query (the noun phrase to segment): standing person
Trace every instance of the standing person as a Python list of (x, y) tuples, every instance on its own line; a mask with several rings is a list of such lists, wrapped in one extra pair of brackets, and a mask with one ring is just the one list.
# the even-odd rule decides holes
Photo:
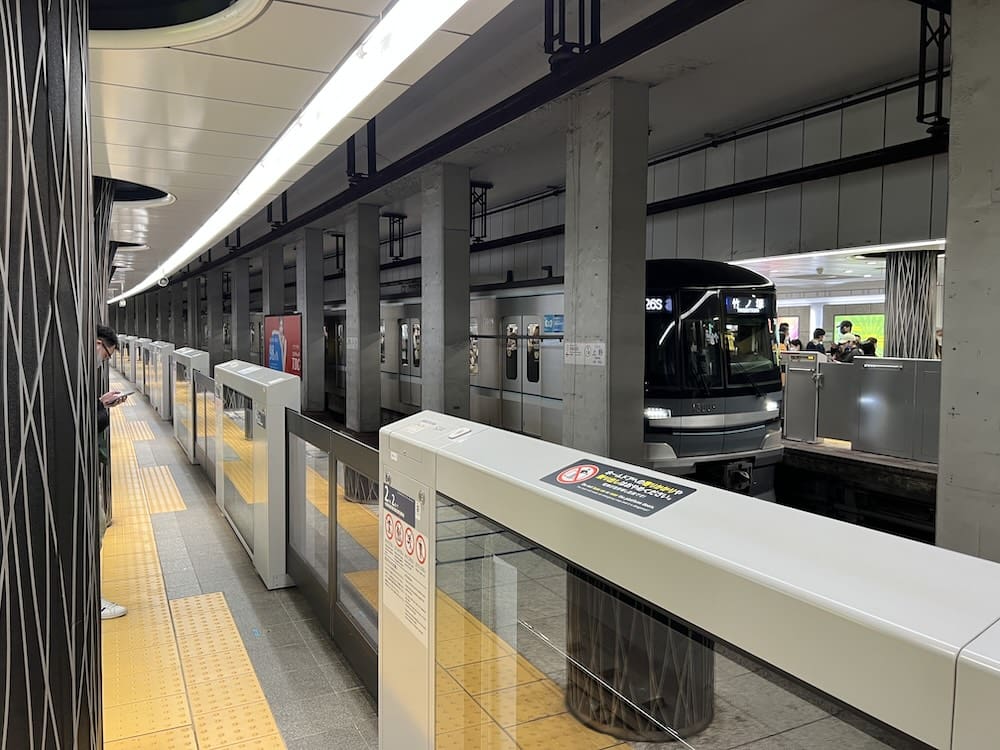
[(779, 334), (779, 339), (778, 341), (779, 345), (787, 344), (789, 335), (789, 325), (786, 321), (779, 324), (778, 332)]
[(808, 351), (817, 351), (825, 354), (826, 350), (823, 342), (826, 334), (825, 330), (821, 328), (816, 328), (814, 332), (812, 340), (807, 344), (806, 349)]
[[(97, 405), (97, 423), (98, 437), (101, 442), (99, 450), (99, 461), (105, 465), (109, 460), (104, 433), (110, 426), (110, 416), (108, 408), (117, 406), (124, 402), (128, 396), (117, 391), (110, 391), (99, 397)], [(98, 366), (102, 366), (111, 358), (118, 347), (118, 339), (114, 331), (106, 326), (98, 325), (95, 348)], [(120, 618), (127, 613), (126, 607), (101, 598), (101, 620)], [(107, 526), (107, 521), (103, 503), (99, 497), (98, 504), (98, 517), (99, 543), (102, 543)]]
[(853, 333), (853, 323), (849, 320), (845, 320), (840, 323), (839, 328), (840, 336), (837, 343), (855, 343), (855, 336)]

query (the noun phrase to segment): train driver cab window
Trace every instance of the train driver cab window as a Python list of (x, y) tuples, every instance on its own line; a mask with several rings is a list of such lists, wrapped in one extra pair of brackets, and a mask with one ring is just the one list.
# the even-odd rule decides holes
[(409, 360), (409, 326), (407, 322), (403, 320), (399, 320), (400, 340), (400, 364), (403, 366), (408, 366)]
[(413, 359), (413, 366), (419, 369), (421, 360), (421, 329), (419, 320), (414, 320), (412, 323), (412, 337)]
[(646, 298), (645, 307), (646, 312), (645, 321), (645, 383), (647, 388), (658, 389), (678, 389), (682, 387), (678, 372), (678, 361), (676, 349), (678, 337), (677, 325), (674, 313), (673, 296), (667, 295), (655, 294)]
[(518, 325), (515, 323), (508, 323), (506, 327), (505, 362), (505, 375), (508, 380), (517, 380), (518, 376)]
[(683, 292), (680, 296), (679, 327), (681, 331), (681, 354), (687, 388), (704, 391), (707, 396), (710, 390), (723, 387), (722, 356), (722, 330), (719, 291), (711, 290), (704, 292)]
[(541, 345), (540, 330), (540, 324), (536, 323), (531, 323), (527, 325), (528, 344), (526, 365), (527, 373), (527, 381), (534, 383), (539, 382), (540, 370), (540, 349)]
[(773, 301), (764, 295), (726, 296), (726, 351), (729, 362), (729, 380), (731, 384), (752, 384), (781, 379), (774, 353), (774, 342), (775, 338)]

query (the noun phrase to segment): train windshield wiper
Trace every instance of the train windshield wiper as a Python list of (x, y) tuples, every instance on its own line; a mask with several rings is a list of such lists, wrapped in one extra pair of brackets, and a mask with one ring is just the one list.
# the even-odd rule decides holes
[(764, 394), (752, 376), (751, 372), (746, 369), (743, 363), (737, 360), (731, 359), (731, 364), (739, 366), (740, 372), (744, 375), (758, 397), (764, 398)]

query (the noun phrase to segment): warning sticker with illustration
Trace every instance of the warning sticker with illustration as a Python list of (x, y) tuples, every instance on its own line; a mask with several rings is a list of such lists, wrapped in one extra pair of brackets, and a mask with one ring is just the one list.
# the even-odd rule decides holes
[(383, 520), (385, 540), (382, 556), (382, 568), (384, 579), (383, 607), (398, 617), (423, 645), (427, 646), (428, 614), (429, 595), (428, 588), (428, 545), (426, 539), (415, 527), (415, 523), (420, 517), (420, 506), (413, 499), (396, 489), (386, 485), (383, 506), (385, 511)]
[(541, 481), (639, 516), (647, 517), (694, 493), (695, 489), (669, 479), (637, 473), (585, 459), (581, 460), (542, 478)]

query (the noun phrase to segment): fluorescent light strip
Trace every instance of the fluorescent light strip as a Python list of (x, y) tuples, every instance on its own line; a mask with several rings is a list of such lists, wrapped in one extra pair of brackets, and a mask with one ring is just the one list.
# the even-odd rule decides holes
[(184, 244), (137, 286), (110, 301), (114, 302), (150, 288), (188, 262), (227, 233), (237, 221), (250, 211), (256, 202), (270, 189), (338, 124), (343, 120), (469, 0), (398, 0), (361, 44), (330, 78), (221, 206)]
[(798, 307), (809, 306), (814, 304), (833, 305), (867, 304), (885, 303), (885, 293), (877, 294), (853, 295), (810, 296), (785, 299), (778, 299), (777, 304), (778, 308)]
[(946, 243), (944, 239), (884, 244), (811, 252), (795, 253), (780, 255), (766, 256), (745, 260), (728, 261), (733, 265), (744, 266), (757, 264), (763, 261), (837, 256), (854, 255), (863, 255), (873, 253), (926, 249), (931, 250), (944, 250)]

